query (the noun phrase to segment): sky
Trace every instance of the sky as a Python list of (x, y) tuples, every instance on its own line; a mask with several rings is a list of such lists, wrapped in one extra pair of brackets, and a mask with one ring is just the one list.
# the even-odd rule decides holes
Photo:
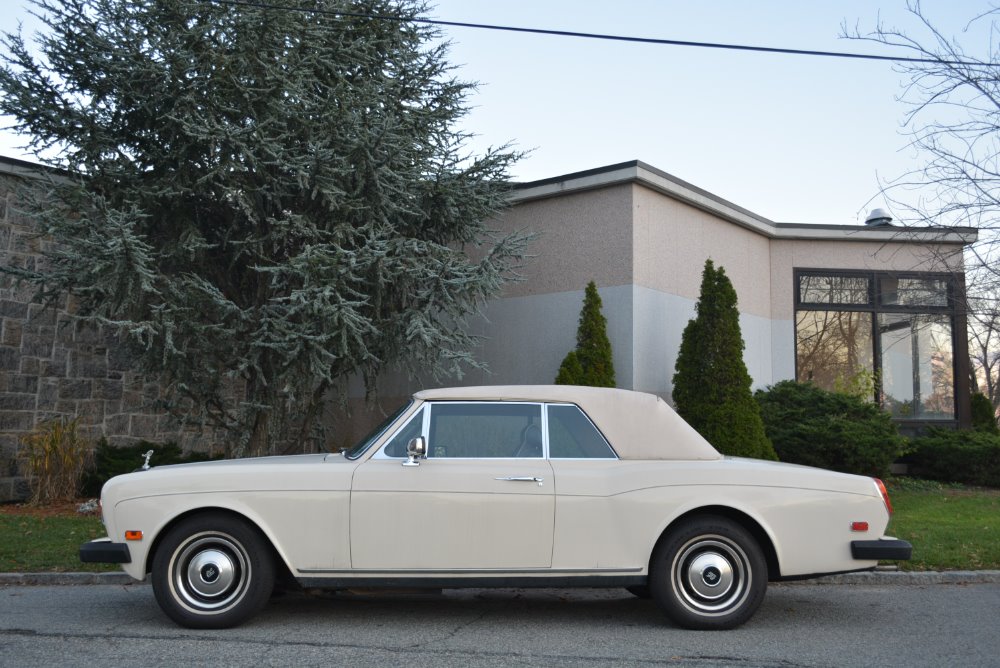
[[(531, 181), (638, 159), (776, 222), (861, 225), (871, 207), (886, 206), (879, 185), (921, 165), (921, 156), (909, 147), (903, 124), (908, 107), (898, 99), (907, 80), (889, 62), (800, 56), (614, 42), (450, 27), (442, 29), (458, 77), (480, 84), (468, 99), (469, 111), (459, 129), (475, 134), (468, 147), (477, 152), (508, 143), (529, 154), (511, 170), (517, 181)], [(442, 20), (669, 39), (829, 51), (848, 51), (896, 55), (885, 47), (840, 38), (844, 26), (868, 32), (881, 22), (924, 40), (928, 36), (901, 0), (615, 0), (434, 0), (428, 16)], [(969, 20), (995, 6), (986, 0), (923, 0), (924, 14), (946, 35), (962, 42), (968, 53), (984, 57), (990, 52), (989, 36), (980, 21), (967, 30)], [(26, 34), (38, 28), (16, 0), (4, 0), (10, 9), (0, 17), (0, 30), (11, 31), (24, 19)], [(16, 148), (24, 141), (8, 132), (0, 132), (0, 155), (31, 160), (31, 156)]]

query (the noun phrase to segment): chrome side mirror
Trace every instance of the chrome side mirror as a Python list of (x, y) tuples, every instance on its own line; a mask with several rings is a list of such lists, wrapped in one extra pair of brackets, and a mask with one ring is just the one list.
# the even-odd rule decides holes
[(419, 466), (417, 459), (427, 458), (427, 447), (426, 438), (419, 436), (410, 440), (407, 445), (406, 452), (408, 457), (407, 461), (403, 462), (403, 466)]

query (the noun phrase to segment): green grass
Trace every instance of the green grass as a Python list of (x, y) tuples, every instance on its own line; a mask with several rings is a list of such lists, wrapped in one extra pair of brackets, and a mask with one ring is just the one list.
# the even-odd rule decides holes
[(20, 572), (109, 571), (119, 570), (118, 565), (100, 564), (82, 564), (78, 558), (79, 545), (89, 540), (106, 535), (99, 518), (91, 515), (67, 516), (39, 516), (32, 514), (19, 514), (15, 512), (0, 513), (0, 572)]
[[(888, 482), (895, 513), (886, 533), (913, 543), (913, 559), (900, 563), (903, 570), (1000, 570), (1000, 490), (982, 490), (907, 479), (893, 479)], [(80, 543), (106, 534), (100, 520), (95, 515), (78, 515), (70, 511), (49, 515), (28, 509), (6, 508), (0, 515), (0, 572), (119, 571), (117, 565), (83, 564), (77, 559)]]
[(909, 562), (899, 562), (903, 570), (1000, 570), (1000, 490), (972, 489), (920, 481), (894, 480), (889, 483), (890, 496), (895, 512), (887, 533), (908, 541), (913, 545), (913, 556)]

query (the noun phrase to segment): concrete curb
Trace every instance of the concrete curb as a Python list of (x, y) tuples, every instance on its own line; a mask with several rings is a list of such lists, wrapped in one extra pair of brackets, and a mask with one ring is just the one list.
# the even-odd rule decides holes
[(111, 585), (146, 584), (146, 581), (138, 582), (124, 572), (107, 572), (101, 573), (72, 572), (68, 573), (0, 573), (0, 586), (29, 586), (38, 585), (42, 586), (59, 585)]
[(785, 584), (812, 585), (841, 584), (890, 586), (905, 585), (974, 584), (987, 584), (1000, 583), (1000, 571), (994, 570), (972, 571), (917, 572), (888, 570), (878, 570), (869, 572), (860, 572), (826, 576), (808, 580), (790, 582)]
[[(1000, 570), (971, 571), (916, 572), (878, 570), (871, 572), (851, 573), (821, 577), (813, 579), (781, 583), (782, 586), (791, 585), (795, 586), (826, 585), (834, 584), (842, 585), (901, 586), (910, 585), (925, 586), (929, 585), (966, 584), (993, 584), (1000, 583)], [(104, 585), (147, 585), (149, 579), (139, 582), (122, 572), (90, 573), (77, 572), (73, 573), (0, 573), (0, 586)]]

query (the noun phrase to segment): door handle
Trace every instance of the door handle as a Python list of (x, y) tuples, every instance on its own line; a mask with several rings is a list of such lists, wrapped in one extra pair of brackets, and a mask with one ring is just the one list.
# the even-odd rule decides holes
[(532, 482), (536, 482), (541, 487), (545, 478), (534, 476), (507, 476), (505, 477), (496, 477), (495, 480), (500, 481)]

